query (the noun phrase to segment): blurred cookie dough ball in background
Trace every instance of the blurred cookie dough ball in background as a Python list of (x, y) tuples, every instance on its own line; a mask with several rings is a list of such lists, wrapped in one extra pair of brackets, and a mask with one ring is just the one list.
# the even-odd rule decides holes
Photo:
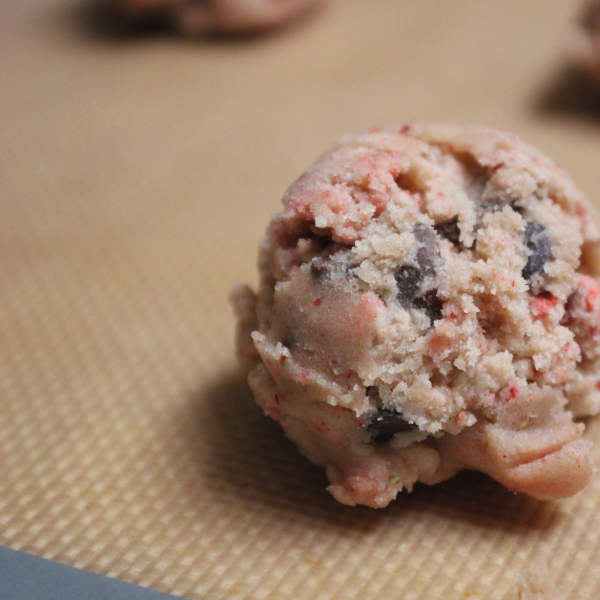
[(569, 48), (570, 54), (577, 66), (590, 75), (600, 81), (600, 0), (586, 0), (581, 11), (580, 16), (578, 21), (572, 29), (569, 38)]
[(177, 30), (189, 36), (203, 33), (228, 33), (232, 34), (249, 33), (272, 29), (291, 21), (318, 4), (325, 0), (117, 0), (126, 16), (133, 19), (162, 18), (171, 21)]

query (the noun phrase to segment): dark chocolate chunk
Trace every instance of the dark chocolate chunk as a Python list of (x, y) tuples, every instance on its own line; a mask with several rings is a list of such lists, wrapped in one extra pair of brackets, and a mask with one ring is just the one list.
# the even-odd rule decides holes
[(417, 265), (412, 264), (402, 265), (394, 274), (397, 286), (397, 298), (401, 305), (406, 308), (412, 307), (424, 310), (431, 319), (435, 320), (440, 318), (443, 304), (437, 297), (437, 288), (429, 289), (423, 293), (421, 288), (426, 278), (434, 278), (436, 274), (436, 263), (439, 259), (439, 249), (437, 236), (433, 228), (418, 222), (412, 231), (419, 244), (415, 257)]
[(310, 267), (310, 274), (316, 282), (321, 283), (328, 279), (330, 275), (328, 262), (322, 258), (317, 257), (312, 260)]
[(435, 225), (434, 227), (438, 234), (444, 238), (450, 241), (453, 245), (458, 246), (460, 238), (460, 230), (458, 222), (458, 216), (454, 216), (453, 218), (449, 220)]
[(526, 264), (522, 271), (523, 278), (530, 281), (535, 274), (542, 273), (546, 263), (552, 258), (551, 247), (551, 243), (546, 233), (546, 228), (537, 223), (529, 222), (526, 226), (523, 240), (525, 244), (530, 251), (530, 255)]
[(475, 211), (476, 221), (475, 230), (479, 229), (485, 214), (500, 211), (507, 206), (509, 206), (518, 213), (521, 209), (515, 206), (515, 199), (505, 190), (499, 189), (489, 182), (496, 168), (487, 166), (480, 164), (476, 157), (467, 153), (459, 153), (454, 156), (462, 165), (464, 169), (465, 181), (465, 190), (468, 197), (472, 202)]
[(433, 289), (427, 291), (423, 296), (415, 299), (414, 303), (416, 307), (424, 310), (432, 321), (440, 319), (442, 315), (443, 302), (437, 297), (437, 289)]
[(439, 255), (439, 249), (437, 236), (433, 228), (427, 225), (420, 223), (416, 223), (413, 229), (413, 234), (420, 245), (416, 254), (416, 259), (422, 274), (422, 278), (435, 275), (435, 263), (436, 259)]
[(411, 265), (402, 265), (395, 273), (395, 279), (397, 284), (398, 290), (397, 296), (398, 300), (403, 306), (407, 307), (413, 304), (415, 299), (419, 293), (419, 288), (422, 277), (422, 273), (418, 268)]
[(476, 207), (477, 219), (478, 224), (480, 224), (483, 217), (486, 213), (494, 213), (500, 211), (507, 206), (514, 208), (512, 201), (509, 197), (494, 195), (486, 196), (485, 194), (480, 200)]
[(385, 409), (379, 409), (371, 418), (367, 425), (367, 430), (371, 435), (371, 442), (380, 444), (390, 441), (395, 434), (410, 431), (415, 429), (416, 425), (409, 423), (403, 419), (402, 413), (393, 410)]
[(333, 277), (342, 277), (349, 279), (354, 277), (353, 269), (353, 265), (349, 260), (346, 252), (338, 251), (325, 256), (318, 256), (313, 258), (309, 264), (309, 271), (312, 281), (316, 284), (327, 284)]
[(412, 302), (419, 292), (419, 287), (424, 278), (429, 276), (433, 277), (436, 273), (435, 262), (439, 254), (439, 250), (437, 237), (432, 227), (419, 223), (414, 225), (413, 234), (419, 244), (415, 256), (417, 265), (404, 265), (398, 269), (395, 275), (399, 290), (399, 297), (400, 301)]

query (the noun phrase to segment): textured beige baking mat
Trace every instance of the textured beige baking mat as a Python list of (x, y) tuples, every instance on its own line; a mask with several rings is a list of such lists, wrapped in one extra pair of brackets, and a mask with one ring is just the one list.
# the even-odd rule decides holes
[[(536, 564), (546, 566), (558, 599), (600, 598), (600, 478), (572, 500), (544, 503), (506, 492), (486, 477), (468, 472), (432, 489), (421, 485), (383, 510), (344, 507), (328, 496), (323, 472), (309, 464), (255, 406), (233, 356), (233, 321), (226, 297), (232, 281), (255, 281), (255, 247), (287, 184), (343, 133), (416, 117), (459, 119), (512, 130), (560, 161), (595, 202), (600, 196), (600, 103), (588, 96), (594, 92), (565, 65), (563, 39), (578, 5), (562, 0), (419, 0), (337, 0), (291, 27), (271, 36), (236, 40), (180, 40), (162, 31), (129, 31), (99, 2), (68, 0), (4, 0), (0, 12), (0, 544), (170, 593), (201, 599), (516, 599), (518, 574)], [(600, 442), (600, 419), (590, 423), (586, 436)]]

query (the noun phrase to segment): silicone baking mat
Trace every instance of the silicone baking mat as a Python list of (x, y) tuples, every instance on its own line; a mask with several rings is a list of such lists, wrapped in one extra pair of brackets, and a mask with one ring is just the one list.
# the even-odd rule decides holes
[(16, 551), (0, 546), (0, 593), (3, 600), (172, 600), (177, 597), (153, 590), (106, 577), (90, 572), (69, 567), (53, 561), (39, 558), (26, 553)]
[[(383, 510), (343, 507), (327, 495), (324, 472), (308, 463), (254, 405), (233, 353), (233, 318), (226, 299), (232, 281), (254, 281), (257, 243), (286, 186), (343, 133), (413, 118), (457, 119), (512, 130), (562, 163), (595, 202), (600, 196), (600, 103), (592, 87), (573, 72), (565, 58), (564, 39), (579, 6), (563, 0), (443, 0), (336, 0), (290, 27), (270, 35), (241, 39), (180, 39), (163, 30), (131, 30), (114, 18), (106, 3), (71, 0), (3, 0), (0, 15), (0, 543), (11, 548), (176, 595), (200, 599), (516, 599), (518, 573), (539, 564), (548, 568), (558, 599), (600, 598), (600, 572), (596, 566), (600, 540), (600, 478), (572, 500), (545, 503), (508, 493), (486, 477), (468, 472), (434, 488), (419, 486)], [(586, 436), (600, 442), (600, 419), (590, 422)]]

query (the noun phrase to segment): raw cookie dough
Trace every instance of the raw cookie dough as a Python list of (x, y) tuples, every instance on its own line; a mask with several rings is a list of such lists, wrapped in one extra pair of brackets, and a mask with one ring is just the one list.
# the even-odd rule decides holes
[(276, 421), (312, 462), (325, 467), (333, 496), (342, 503), (384, 507), (404, 488), (410, 490), (416, 481), (434, 485), (467, 468), (483, 471), (511, 490), (550, 500), (575, 494), (587, 484), (593, 469), (589, 442), (581, 439), (584, 426), (572, 420), (600, 412), (600, 287), (594, 277), (600, 237), (598, 214), (565, 172), (544, 155), (512, 135), (484, 128), (448, 123), (416, 122), (347, 137), (310, 167), (283, 195), (284, 210), (272, 217), (260, 250), (258, 296), (247, 286), (237, 286), (232, 298), (238, 317), (237, 350), (258, 404)]
[(585, 0), (580, 18), (578, 22), (571, 32), (569, 40), (569, 47), (571, 56), (577, 65), (586, 72), (593, 77), (600, 80), (600, 0)]
[(293, 19), (301, 13), (322, 0), (118, 0), (126, 14), (133, 17), (156, 16), (163, 16), (173, 21), (175, 27), (182, 32), (191, 35), (206, 32), (225, 32), (236, 33), (257, 31), (276, 27)]

